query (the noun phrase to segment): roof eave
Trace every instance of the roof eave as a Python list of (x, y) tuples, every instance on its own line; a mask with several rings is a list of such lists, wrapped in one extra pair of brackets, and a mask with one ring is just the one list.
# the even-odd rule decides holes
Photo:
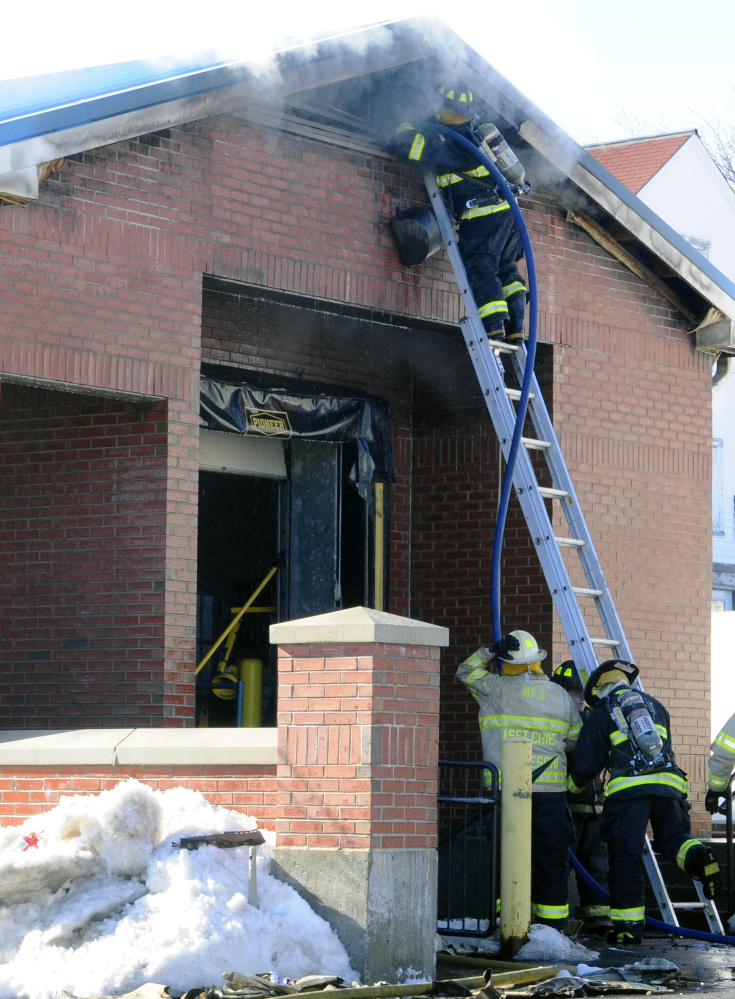
[(87, 100), (76, 105), (27, 116), (25, 120), (27, 136), (0, 144), (0, 178), (47, 161), (126, 140), (164, 128), (200, 119), (229, 113), (264, 101), (269, 95), (282, 99), (290, 94), (402, 64), (426, 55), (424, 38), (405, 21), (359, 30), (360, 46), (351, 47), (351, 34), (277, 53), (270, 67), (255, 75), (245, 64), (211, 68), (179, 78)]
[(699, 295), (731, 320), (735, 319), (735, 285), (628, 189), (622, 184), (588, 153), (580, 147), (578, 159), (571, 164), (565, 157), (561, 160), (549, 136), (533, 121), (529, 119), (521, 126), (520, 133), (526, 141), (566, 173), (572, 182), (626, 229), (644, 246), (657, 256)]

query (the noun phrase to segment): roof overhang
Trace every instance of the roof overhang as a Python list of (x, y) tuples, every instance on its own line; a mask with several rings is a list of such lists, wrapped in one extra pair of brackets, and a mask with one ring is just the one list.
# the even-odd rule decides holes
[(537, 195), (579, 212), (578, 217), (592, 220), (586, 230), (624, 263), (668, 297), (696, 330), (705, 320), (707, 332), (697, 344), (704, 349), (735, 351), (735, 286), (690, 245), (437, 18), (416, 18), (347, 31), (334, 37), (285, 46), (260, 66), (235, 62), (185, 67), (167, 76), (115, 85), (114, 66), (95, 91), (75, 100), (26, 108), (0, 122), (0, 190), (20, 200), (37, 197), (39, 169), (61, 158), (203, 118), (226, 115), (256, 121), (265, 120), (292, 130), (314, 133), (328, 141), (360, 143), (386, 156), (387, 137), (379, 135), (381, 109), (377, 104), (372, 119), (353, 124), (355, 100), (380, 91), (381, 81), (389, 81), (393, 108), (403, 99), (416, 101), (417, 79), (432, 80), (423, 90), (436, 98), (436, 81), (449, 73), (466, 81), (491, 110), (495, 122), (523, 159)]

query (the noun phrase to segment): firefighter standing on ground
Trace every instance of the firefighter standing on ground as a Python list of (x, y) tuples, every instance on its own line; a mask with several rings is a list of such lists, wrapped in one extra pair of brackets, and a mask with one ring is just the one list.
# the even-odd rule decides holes
[[(572, 839), (571, 822), (567, 811), (566, 776), (566, 752), (573, 748), (581, 728), (580, 715), (569, 695), (545, 676), (540, 664), (547, 655), (528, 632), (518, 630), (507, 635), (490, 648), (481, 647), (459, 666), (457, 676), (478, 702), (484, 760), (491, 762), (500, 770), (502, 739), (521, 736), (532, 741), (532, 762), (534, 769), (552, 758), (553, 762), (539, 776), (532, 786), (532, 857), (531, 892), (532, 912), (536, 921), (562, 929), (568, 916), (568, 852)], [(498, 661), (502, 668), (502, 676), (495, 671)]]
[[(573, 852), (578, 862), (602, 889), (608, 891), (608, 859), (607, 848), (601, 837), (601, 815), (604, 802), (603, 782), (599, 774), (578, 794), (568, 793), (568, 807), (572, 817), (574, 828)], [(580, 903), (574, 915), (583, 920), (581, 932), (599, 936), (607, 935), (611, 928), (609, 905), (602, 900), (581, 875), (576, 874), (576, 883)], [(566, 690), (581, 713), (583, 727), (591, 713), (584, 699), (584, 691), (573, 660), (566, 660), (554, 672), (551, 679)], [(573, 753), (567, 758), (570, 769)]]
[(727, 788), (730, 776), (735, 765), (735, 714), (733, 714), (718, 733), (711, 745), (712, 754), (708, 761), (709, 776), (708, 781), (708, 788), (705, 799), (705, 806), (711, 815), (718, 811), (719, 799), (726, 795)]
[(623, 946), (640, 943), (645, 917), (643, 849), (648, 822), (652, 825), (656, 849), (689, 875), (701, 881), (706, 898), (714, 898), (722, 882), (713, 850), (691, 836), (686, 775), (676, 765), (671, 739), (669, 714), (659, 700), (630, 688), (639, 673), (635, 665), (615, 659), (600, 665), (590, 676), (585, 689), (585, 700), (595, 708), (582, 729), (571, 764), (568, 787), (573, 794), (580, 791), (604, 769), (609, 769), (602, 819), (602, 836), (609, 848), (611, 941)]
[[(457, 143), (453, 143), (434, 127), (418, 129), (405, 121), (396, 130), (394, 146), (397, 154), (417, 164), (428, 165), (437, 172), (437, 185), (448, 195), (450, 212), (459, 224), (458, 243), (478, 311), (490, 339), (522, 340), (526, 299), (526, 286), (517, 265), (523, 254), (521, 237), (509, 205), (495, 184), (486, 165)], [(444, 105), (435, 120), (455, 131), (483, 150), (498, 167), (515, 193), (529, 191), (523, 168), (494, 125), (477, 123), (473, 117), (473, 94), (463, 83), (452, 87), (440, 87)]]

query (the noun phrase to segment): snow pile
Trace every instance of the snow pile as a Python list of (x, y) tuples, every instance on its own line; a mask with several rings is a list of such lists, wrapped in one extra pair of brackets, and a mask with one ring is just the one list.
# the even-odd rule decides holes
[[(599, 951), (589, 950), (583, 945), (550, 926), (543, 924), (531, 924), (528, 942), (519, 949), (515, 960), (524, 961), (540, 961), (545, 963), (572, 964), (582, 961), (590, 961), (599, 957)], [(448, 949), (454, 952), (465, 956), (478, 952), (489, 955), (497, 954), (500, 948), (500, 933), (498, 929), (491, 937), (480, 938), (455, 937), (448, 935), (438, 935), (435, 950)]]
[[(272, 971), (294, 979), (311, 973), (335, 974), (349, 981), (357, 978), (343, 947), (331, 928), (294, 890), (269, 875), (271, 841), (258, 848), (258, 909), (248, 904), (248, 850), (202, 846), (196, 851), (178, 850), (171, 845), (181, 837), (255, 828), (254, 818), (210, 805), (200, 793), (178, 787), (158, 793), (132, 779), (98, 795), (70, 797), (49, 812), (18, 827), (0, 829), (0, 999), (53, 999), (62, 989), (76, 996), (99, 996), (130, 991), (147, 982), (159, 982), (177, 991), (223, 984), (222, 972), (234, 970), (249, 973)], [(25, 848), (32, 833), (38, 834), (39, 846)]]
[(552, 927), (544, 924), (532, 924), (530, 928), (529, 941), (521, 947), (516, 956), (516, 960), (523, 961), (537, 961), (572, 964), (580, 961), (588, 962), (600, 956), (598, 951), (589, 950), (580, 943), (566, 936)]

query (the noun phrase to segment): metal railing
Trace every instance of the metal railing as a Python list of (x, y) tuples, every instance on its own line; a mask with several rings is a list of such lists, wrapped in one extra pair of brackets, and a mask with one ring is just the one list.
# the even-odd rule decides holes
[(498, 769), (491, 763), (439, 760), (438, 826), (438, 932), (444, 935), (457, 936), (487, 937), (495, 931), (497, 888), (499, 881), (498, 847), (500, 794)]

